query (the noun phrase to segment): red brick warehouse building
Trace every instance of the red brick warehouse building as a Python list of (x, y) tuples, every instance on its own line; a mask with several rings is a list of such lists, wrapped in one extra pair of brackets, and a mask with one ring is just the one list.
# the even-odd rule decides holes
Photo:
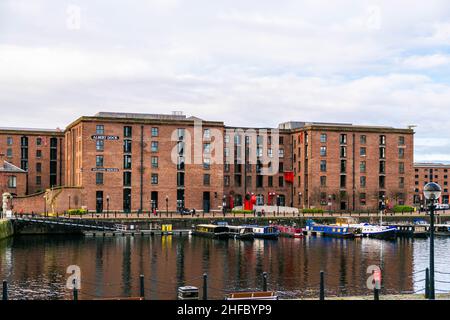
[(64, 186), (64, 132), (60, 130), (16, 128), (0, 128), (0, 153), (4, 155), (4, 160), (26, 172), (25, 179), (25, 185), (20, 185), (17, 194), (19, 195), (39, 193), (50, 187), (60, 186)]
[[(77, 208), (84, 207), (93, 211), (148, 211), (153, 209), (173, 211), (182, 207), (208, 211), (221, 209), (224, 202), (228, 208), (241, 205), (246, 194), (255, 194), (258, 204), (294, 206), (298, 208), (320, 208), (334, 210), (358, 210), (377, 209), (382, 197), (392, 204), (414, 204), (414, 170), (413, 165), (414, 131), (410, 129), (323, 123), (287, 122), (276, 128), (242, 128), (227, 126), (221, 121), (205, 121), (180, 114), (103, 113), (74, 120), (65, 130), (41, 130), (9, 129), (0, 131), (0, 152), (7, 154), (5, 159), (25, 171), (28, 178), (26, 195), (55, 186), (76, 187), (69, 192), (60, 193), (58, 207)], [(194, 130), (201, 122), (201, 133)], [(263, 171), (269, 167), (270, 174)]]
[(100, 113), (93, 117), (81, 117), (66, 128), (66, 185), (83, 187), (82, 205), (91, 210), (148, 211), (153, 209), (174, 211), (183, 207), (201, 209), (208, 211), (219, 208), (222, 204), (223, 190), (223, 164), (211, 163), (211, 146), (215, 138), (212, 132), (216, 132), (221, 140), (224, 126), (222, 122), (202, 121), (203, 137), (200, 137), (201, 145), (199, 162), (193, 164), (194, 140), (194, 124), (201, 119), (180, 115), (166, 115), (107, 113)]
[(399, 129), (388, 127), (358, 126), (350, 124), (289, 122), (280, 124), (280, 128), (290, 129), (293, 142), (293, 163), (295, 180), (294, 187), (294, 205), (301, 208), (317, 207), (329, 210), (358, 210), (377, 209), (383, 198), (393, 205), (398, 204), (406, 204), (411, 205), (413, 201), (413, 181), (414, 133), (413, 129)]
[(438, 183), (442, 189), (442, 194), (440, 199), (439, 199), (441, 203), (445, 204), (449, 204), (449, 186), (450, 164), (432, 163), (414, 163), (414, 204), (417, 206), (424, 205), (425, 200), (423, 194), (423, 188), (427, 183), (432, 182)]

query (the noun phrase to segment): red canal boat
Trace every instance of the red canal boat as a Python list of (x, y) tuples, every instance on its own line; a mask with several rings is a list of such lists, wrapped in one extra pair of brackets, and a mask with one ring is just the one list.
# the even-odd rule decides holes
[(303, 236), (303, 229), (301, 228), (296, 227), (279, 225), (275, 225), (275, 227), (279, 230), (280, 234), (280, 236), (298, 238), (302, 238)]

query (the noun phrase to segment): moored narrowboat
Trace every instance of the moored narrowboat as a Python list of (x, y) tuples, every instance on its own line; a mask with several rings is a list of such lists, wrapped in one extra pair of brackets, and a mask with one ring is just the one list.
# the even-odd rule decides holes
[(278, 230), (280, 232), (280, 236), (287, 237), (295, 238), (299, 238), (303, 237), (303, 229), (301, 228), (291, 226), (275, 225), (275, 226)]
[(422, 238), (426, 238), (428, 234), (428, 229), (430, 228), (425, 225), (421, 224), (410, 224), (407, 223), (403, 224), (399, 224), (391, 225), (396, 227), (397, 229), (397, 236), (400, 237), (407, 237)]
[(354, 227), (360, 227), (362, 232), (362, 236), (372, 238), (378, 239), (391, 240), (396, 238), (397, 234), (397, 227), (393, 226), (387, 226), (373, 225), (366, 223), (367, 224), (354, 225)]
[(194, 235), (207, 237), (219, 239), (228, 239), (230, 234), (228, 226), (209, 224), (198, 224), (200, 225), (196, 225), (194, 230), (192, 234)]
[(228, 225), (229, 229), (230, 238), (233, 238), (241, 240), (252, 240), (254, 239), (254, 235), (253, 228), (244, 226), (229, 226)]
[(361, 228), (348, 226), (338, 225), (329, 225), (317, 224), (312, 220), (308, 220), (305, 231), (307, 234), (327, 236), (330, 237), (353, 238), (358, 237), (362, 235)]
[(434, 230), (435, 230), (434, 234), (437, 236), (450, 236), (450, 224), (436, 224)]
[(251, 225), (253, 226), (247, 226), (245, 227), (250, 227), (253, 229), (254, 237), (257, 238), (266, 239), (270, 239), (277, 240), (279, 236), (279, 232), (277, 228), (273, 226), (255, 226)]

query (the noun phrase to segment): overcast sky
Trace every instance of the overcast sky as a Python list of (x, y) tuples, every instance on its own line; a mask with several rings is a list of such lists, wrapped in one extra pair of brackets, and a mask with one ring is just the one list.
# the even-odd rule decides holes
[(405, 127), (416, 124), (416, 161), (450, 161), (450, 2), (446, 0), (398, 0), (394, 1), (334, 0), (271, 1), (261, 0), (73, 0), (0, 0), (0, 105), (2, 126), (63, 128), (77, 117), (103, 111), (166, 113), (176, 110), (208, 120), (224, 120), (227, 125), (274, 126), (288, 120), (339, 122)]

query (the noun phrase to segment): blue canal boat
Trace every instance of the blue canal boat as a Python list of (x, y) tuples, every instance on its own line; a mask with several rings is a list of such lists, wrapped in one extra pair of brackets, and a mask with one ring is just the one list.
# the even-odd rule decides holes
[(278, 239), (280, 231), (275, 227), (273, 226), (261, 226), (250, 225), (244, 227), (250, 227), (253, 229), (253, 233), (255, 238), (267, 239), (271, 239), (275, 240)]
[(331, 225), (317, 224), (312, 220), (307, 220), (306, 229), (306, 233), (309, 234), (326, 236), (333, 237), (351, 238), (358, 237), (362, 235), (361, 228), (348, 226), (338, 225)]

